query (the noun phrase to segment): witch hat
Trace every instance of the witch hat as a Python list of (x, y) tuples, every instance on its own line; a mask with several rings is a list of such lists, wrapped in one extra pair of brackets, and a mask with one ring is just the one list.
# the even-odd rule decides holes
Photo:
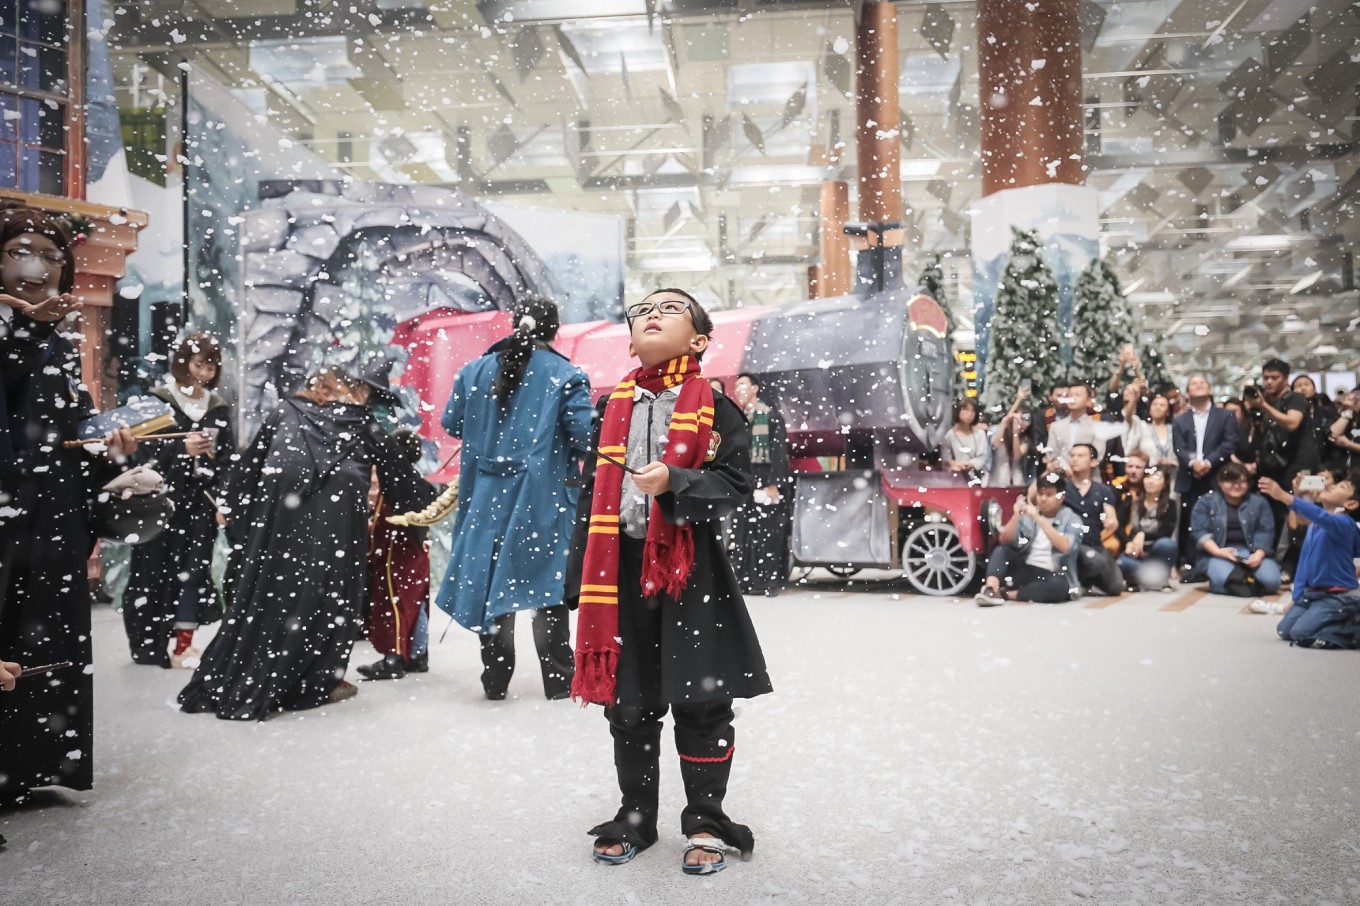
[(356, 373), (355, 377), (370, 387), (372, 391), (369, 406), (375, 406), (384, 405), (396, 407), (401, 405), (400, 400), (390, 387), (390, 372), (393, 363), (390, 358), (382, 357), (366, 365)]

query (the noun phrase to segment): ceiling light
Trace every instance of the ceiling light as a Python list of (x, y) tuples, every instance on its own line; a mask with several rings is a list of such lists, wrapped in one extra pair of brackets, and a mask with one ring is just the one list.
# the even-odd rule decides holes
[(900, 174), (902, 178), (919, 178), (932, 177), (938, 174), (942, 162), (937, 159), (905, 159), (901, 161)]
[(787, 61), (789, 62), (733, 64), (727, 68), (727, 101), (729, 110), (752, 105), (772, 105), (783, 107), (793, 94), (803, 88), (807, 89), (807, 112), (815, 117), (815, 94), (817, 75), (815, 64), (810, 61)]
[(1169, 291), (1164, 289), (1155, 291), (1126, 293), (1126, 300), (1133, 305), (1153, 305), (1172, 304), (1176, 302), (1176, 296)]
[(1226, 243), (1224, 248), (1229, 251), (1276, 251), (1287, 250), (1291, 247), (1292, 237), (1287, 234), (1261, 234), (1257, 235), (1242, 236), (1235, 238)]
[(363, 73), (349, 61), (345, 36), (313, 37), (303, 41), (290, 39), (251, 41), (249, 47), (249, 63), (251, 68), (262, 77), (286, 84), (332, 85), (363, 77)]
[(609, 73), (620, 74), (625, 64), (630, 74), (651, 71), (665, 71), (669, 65), (667, 55), (659, 31), (653, 31), (646, 21), (575, 20), (562, 23), (559, 27), (576, 49), (587, 71), (592, 74)]
[(1289, 294), (1297, 294), (1303, 292), (1316, 284), (1324, 275), (1324, 270), (1318, 270), (1299, 279), (1289, 290)]

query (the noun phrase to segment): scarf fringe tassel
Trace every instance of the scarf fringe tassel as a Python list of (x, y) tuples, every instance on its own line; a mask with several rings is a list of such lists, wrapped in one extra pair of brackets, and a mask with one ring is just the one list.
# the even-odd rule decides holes
[(575, 653), (575, 672), (570, 696), (584, 707), (592, 703), (610, 707), (615, 704), (616, 694), (615, 679), (619, 653), (615, 650), (577, 651)]
[[(644, 551), (641, 583), (644, 594), (651, 596), (664, 594), (678, 600), (685, 588), (694, 562), (694, 544), (692, 531), (689, 526), (681, 526), (669, 541), (654, 537), (650, 529)], [(660, 516), (660, 512), (653, 512), (653, 520)]]

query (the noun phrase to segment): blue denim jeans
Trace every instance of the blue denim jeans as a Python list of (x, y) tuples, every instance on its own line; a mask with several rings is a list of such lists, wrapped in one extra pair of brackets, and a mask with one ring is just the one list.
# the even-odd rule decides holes
[(1140, 559), (1124, 554), (1118, 559), (1118, 565), (1130, 586), (1143, 584), (1138, 581), (1140, 571), (1150, 564), (1160, 564), (1163, 568), (1158, 573), (1161, 582), (1165, 583), (1169, 579), (1170, 571), (1174, 563), (1178, 549), (1178, 539), (1174, 537), (1157, 538), (1144, 547), (1144, 557)]
[[(1199, 566), (1209, 578), (1211, 592), (1224, 595), (1226, 582), (1236, 564), (1223, 558), (1207, 556), (1201, 559)], [(1278, 591), (1281, 581), (1279, 566), (1273, 559), (1268, 556), (1253, 571), (1249, 570), (1261, 585), (1260, 594), (1272, 594)], [(1237, 553), (1240, 561), (1245, 561), (1252, 552), (1243, 548), (1238, 548)]]
[(1357, 648), (1360, 644), (1360, 592), (1353, 590), (1344, 593), (1322, 592), (1309, 592), (1296, 601), (1280, 622), (1276, 630), (1282, 639), (1308, 647), (1323, 648)]

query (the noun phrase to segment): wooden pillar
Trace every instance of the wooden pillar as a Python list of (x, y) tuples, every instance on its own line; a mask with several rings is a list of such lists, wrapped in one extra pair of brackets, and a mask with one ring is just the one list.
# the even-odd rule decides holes
[[(900, 111), (898, 85), (897, 23), (895, 6), (889, 2), (870, 2), (863, 7), (856, 31), (856, 59), (857, 63), (856, 94), (859, 220), (879, 222), (901, 222), (903, 210), (900, 175)], [(885, 245), (901, 245), (901, 231), (895, 231), (895, 242), (885, 236)]]
[(70, 0), (66, 5), (69, 32), (67, 74), (69, 89), (69, 103), (66, 110), (66, 155), (63, 168), (64, 191), (69, 198), (78, 200), (86, 198), (86, 165), (88, 157), (87, 140), (86, 91), (85, 87), (86, 65), (85, 6), (83, 0)]
[(843, 229), (846, 222), (850, 219), (849, 190), (848, 183), (841, 181), (822, 182), (820, 197), (820, 213), (821, 263), (814, 297), (821, 298), (842, 296), (850, 293), (853, 285), (853, 277), (850, 259), (850, 242)]
[(1084, 185), (1079, 0), (978, 0), (978, 37), (980, 81), (982, 196), (1007, 189), (1056, 183)]

